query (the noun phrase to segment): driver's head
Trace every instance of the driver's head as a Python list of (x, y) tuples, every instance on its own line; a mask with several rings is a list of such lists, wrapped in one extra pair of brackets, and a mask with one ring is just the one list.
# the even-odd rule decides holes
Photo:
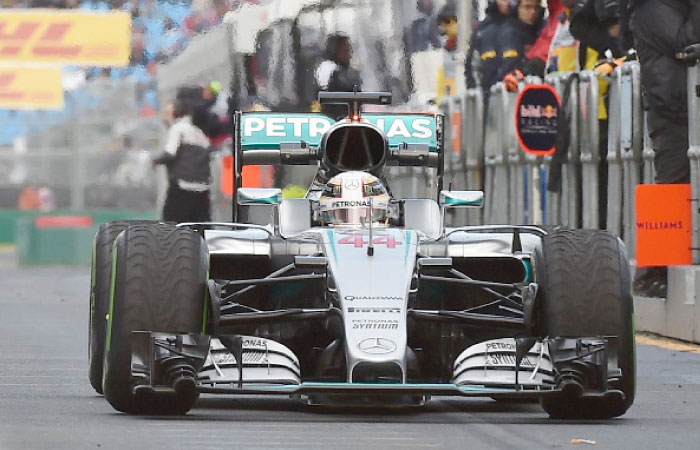
[(388, 193), (385, 187), (377, 177), (365, 172), (352, 171), (340, 173), (328, 181), (319, 200), (322, 225), (348, 225), (352, 226), (367, 225), (371, 219), (373, 225), (382, 226), (387, 224), (389, 205), (390, 201)]

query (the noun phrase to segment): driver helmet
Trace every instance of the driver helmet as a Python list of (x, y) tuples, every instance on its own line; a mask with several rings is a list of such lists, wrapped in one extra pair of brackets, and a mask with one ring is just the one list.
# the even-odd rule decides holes
[(390, 199), (386, 188), (377, 177), (365, 172), (352, 171), (341, 173), (330, 179), (325, 186), (319, 200), (319, 208), (322, 225), (367, 225), (370, 219), (374, 225), (383, 226), (387, 224), (389, 213)]

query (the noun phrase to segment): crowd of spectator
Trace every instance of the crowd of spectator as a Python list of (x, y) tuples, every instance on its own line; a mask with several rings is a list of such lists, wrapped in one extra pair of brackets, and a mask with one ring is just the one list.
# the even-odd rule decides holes
[[(72, 79), (85, 80), (100, 77), (108, 77), (114, 80), (130, 78), (140, 84), (141, 114), (146, 115), (156, 115), (157, 102), (155, 86), (155, 77), (158, 66), (182, 51), (193, 37), (220, 23), (227, 12), (238, 7), (243, 3), (259, 3), (256, 0), (65, 0), (0, 0), (0, 8), (39, 8), (78, 9), (88, 11), (106, 11), (113, 10), (129, 12), (132, 18), (131, 55), (128, 67), (112, 68), (95, 67), (85, 68), (66, 68), (73, 75)], [(68, 87), (78, 87), (78, 83)]]
[[(570, 74), (564, 83), (570, 85), (580, 70), (594, 70), (599, 76), (599, 93), (600, 159), (599, 178), (607, 181), (607, 99), (608, 77), (617, 66), (628, 60), (637, 58), (640, 62), (644, 102), (647, 113), (647, 126), (655, 155), (654, 162), (657, 183), (690, 183), (690, 167), (688, 157), (687, 64), (695, 64), (700, 56), (700, 3), (691, 0), (547, 0), (546, 11), (539, 0), (488, 0), (486, 18), (474, 26), (465, 66), (465, 76), (468, 88), (482, 88), (487, 106), (490, 86), (502, 80), (508, 90), (516, 90), (527, 74), (542, 77), (548, 74)], [(638, 269), (634, 284), (635, 293), (660, 297), (666, 295), (666, 267)], [(550, 174), (549, 189), (557, 190), (556, 174), (557, 162), (566, 161), (568, 138), (558, 140)], [(599, 184), (600, 228), (606, 228), (607, 182)], [(559, 136), (567, 136), (567, 120), (559, 122)], [(426, 24), (420, 30), (431, 30)]]

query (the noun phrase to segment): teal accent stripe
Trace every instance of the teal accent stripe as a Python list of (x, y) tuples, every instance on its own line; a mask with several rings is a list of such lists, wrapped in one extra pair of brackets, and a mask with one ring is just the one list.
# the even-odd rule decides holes
[(405, 244), (405, 251), (404, 264), (407, 264), (407, 260), (409, 252), (409, 249), (413, 232), (414, 231), (409, 230), (405, 232), (406, 241)]
[(329, 245), (330, 245), (333, 256), (336, 263), (338, 262), (336, 250), (335, 246), (334, 235), (332, 230), (327, 230), (327, 233), (329, 241)]
[[(406, 383), (407, 384), (395, 383), (342, 383), (305, 382), (300, 385), (253, 385), (244, 387), (241, 391), (265, 391), (271, 394), (278, 393), (290, 393), (305, 389), (313, 390), (314, 388), (327, 389), (332, 389), (337, 388), (337, 392), (351, 393), (356, 394), (361, 391), (363, 387), (367, 388), (367, 393), (371, 393), (373, 388), (386, 388), (396, 394), (400, 394), (406, 390), (416, 390), (437, 391), (437, 396), (448, 395), (455, 395), (475, 393), (482, 395), (491, 393), (495, 394), (512, 393), (516, 395), (524, 391), (517, 391), (511, 387), (487, 387), (476, 385), (434, 384)], [(542, 389), (542, 393), (547, 392), (552, 390)], [(346, 389), (351, 387), (356, 389)]]
[(524, 282), (531, 282), (532, 280), (532, 274), (531, 265), (530, 261), (524, 260), (520, 260), (523, 265), (525, 269), (525, 277)]
[(242, 195), (238, 202), (244, 203), (243, 202), (249, 203), (262, 204), (278, 204), (280, 201), (280, 196), (277, 195), (265, 198), (257, 198), (249, 197)]
[(202, 327), (202, 334), (206, 334), (206, 328), (208, 316), (208, 305), (210, 300), (209, 293), (208, 285), (209, 277), (209, 269), (207, 269), (206, 275), (206, 279), (204, 287), (204, 304), (203, 308)]
[(473, 206), (480, 206), (483, 204), (483, 200), (472, 201), (468, 201), (447, 197), (446, 196), (444, 203), (446, 205), (450, 205)]

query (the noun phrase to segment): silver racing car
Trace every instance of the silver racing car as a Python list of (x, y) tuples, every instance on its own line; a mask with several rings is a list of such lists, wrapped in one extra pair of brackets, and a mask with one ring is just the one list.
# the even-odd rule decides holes
[[(621, 241), (606, 231), (516, 225), (444, 226), (451, 209), (480, 207), (484, 201), (483, 192), (442, 190), (443, 124), (441, 115), (363, 113), (362, 104), (390, 104), (389, 93), (323, 93), (320, 102), (348, 104), (349, 118), (336, 122), (320, 114), (236, 113), (234, 221), (227, 223), (112, 222), (102, 226), (96, 236), (93, 259), (90, 324), (90, 381), (117, 411), (148, 414), (184, 414), (194, 406), (199, 394), (282, 395), (305, 399), (312, 404), (363, 405), (420, 405), (433, 396), (491, 397), (497, 399), (537, 398), (551, 418), (608, 418), (624, 414), (634, 400), (635, 372), (633, 312), (627, 254)], [(305, 198), (283, 198), (279, 189), (241, 188), (241, 169), (246, 164), (316, 165), (319, 171)], [(435, 171), (437, 188), (432, 199), (395, 199), (385, 179), (386, 166), (420, 166)], [(240, 218), (254, 208), (270, 216), (265, 226), (248, 223)]]

